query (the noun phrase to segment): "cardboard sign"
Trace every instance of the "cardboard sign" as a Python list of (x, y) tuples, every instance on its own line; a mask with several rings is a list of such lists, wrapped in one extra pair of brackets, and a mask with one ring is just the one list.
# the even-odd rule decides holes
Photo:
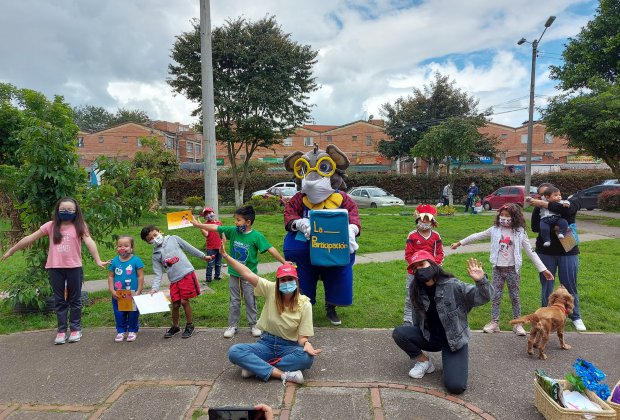
[(310, 256), (312, 264), (318, 266), (343, 266), (348, 265), (350, 261), (349, 238), (349, 232), (348, 228), (349, 222), (348, 211), (344, 209), (335, 209), (333, 210), (310, 210), (309, 215), (311, 228), (310, 235)]
[(138, 295), (134, 296), (134, 300), (141, 315), (162, 312), (168, 312), (170, 303), (164, 293), (160, 291), (152, 295), (146, 294)]
[(169, 213), (167, 215), (168, 230), (172, 230), (177, 229), (188, 227), (192, 227), (191, 221), (192, 219), (192, 215), (190, 210), (184, 210), (186, 211), (181, 211)]
[[(561, 239), (558, 238), (562, 246), (566, 252), (570, 252), (574, 247), (578, 245), (578, 239), (576, 230), (576, 226), (572, 223), (567, 230), (565, 237)], [(557, 226), (555, 230), (556, 236), (559, 232), (559, 229)]]
[(116, 291), (118, 298), (118, 307), (119, 311), (123, 311), (123, 312), (136, 310), (133, 303), (132, 297), (131, 290), (118, 290)]

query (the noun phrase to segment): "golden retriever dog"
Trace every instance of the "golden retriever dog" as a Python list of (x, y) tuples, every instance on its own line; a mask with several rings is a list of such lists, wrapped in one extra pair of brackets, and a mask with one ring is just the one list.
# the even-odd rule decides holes
[(574, 299), (564, 286), (560, 285), (549, 297), (548, 306), (540, 308), (532, 314), (510, 321), (510, 324), (527, 323), (531, 323), (531, 328), (528, 340), (527, 353), (533, 355), (533, 348), (538, 348), (539, 352), (539, 358), (545, 360), (547, 357), (544, 351), (549, 338), (550, 333), (557, 331), (561, 349), (569, 349), (572, 347), (564, 342), (564, 325), (568, 314), (572, 314), (574, 305)]

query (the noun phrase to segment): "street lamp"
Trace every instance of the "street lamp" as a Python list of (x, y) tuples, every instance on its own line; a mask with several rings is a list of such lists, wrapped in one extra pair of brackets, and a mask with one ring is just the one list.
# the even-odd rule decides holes
[[(530, 43), (532, 46), (532, 56), (531, 79), (530, 88), (529, 109), (528, 132), (527, 145), (525, 179), (525, 196), (529, 195), (531, 183), (531, 164), (532, 152), (533, 130), (534, 97), (535, 87), (535, 69), (537, 54), (537, 48), (545, 32), (552, 24), (556, 18), (555, 16), (550, 16), (545, 23), (545, 28), (538, 39), (531, 42), (527, 41), (525, 38), (521, 38), (516, 44), (521, 45), (524, 43)], [(525, 206), (528, 203), (524, 203)]]

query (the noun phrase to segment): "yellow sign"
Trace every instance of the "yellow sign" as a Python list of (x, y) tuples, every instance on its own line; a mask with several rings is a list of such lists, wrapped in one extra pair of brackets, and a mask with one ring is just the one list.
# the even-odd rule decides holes
[(190, 210), (184, 210), (186, 211), (181, 211), (169, 213), (167, 215), (168, 230), (172, 230), (177, 229), (188, 227), (192, 227), (191, 221), (192, 215)]
[(116, 292), (118, 299), (118, 307), (119, 311), (132, 311), (136, 310), (134, 307), (132, 297), (131, 290), (117, 290)]
[(586, 155), (570, 155), (568, 156), (567, 157), (567, 163), (574, 163), (595, 164), (599, 164), (603, 161), (601, 159)]

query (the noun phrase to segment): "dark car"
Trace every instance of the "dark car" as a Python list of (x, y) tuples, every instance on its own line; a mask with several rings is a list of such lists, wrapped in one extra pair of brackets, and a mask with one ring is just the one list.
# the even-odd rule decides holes
[(593, 210), (594, 208), (598, 208), (598, 197), (601, 192), (609, 190), (615, 190), (620, 189), (620, 184), (601, 184), (584, 189), (576, 192), (568, 197), (570, 199), (577, 199), (580, 205), (581, 209)]
[[(514, 203), (523, 207), (524, 203), (524, 194), (525, 186), (513, 185), (499, 188), (498, 190), (486, 196), (482, 200), (482, 204), (485, 210), (498, 209), (503, 205), (509, 203)], [(541, 198), (537, 193), (536, 187), (530, 187), (530, 196), (534, 198)]]

